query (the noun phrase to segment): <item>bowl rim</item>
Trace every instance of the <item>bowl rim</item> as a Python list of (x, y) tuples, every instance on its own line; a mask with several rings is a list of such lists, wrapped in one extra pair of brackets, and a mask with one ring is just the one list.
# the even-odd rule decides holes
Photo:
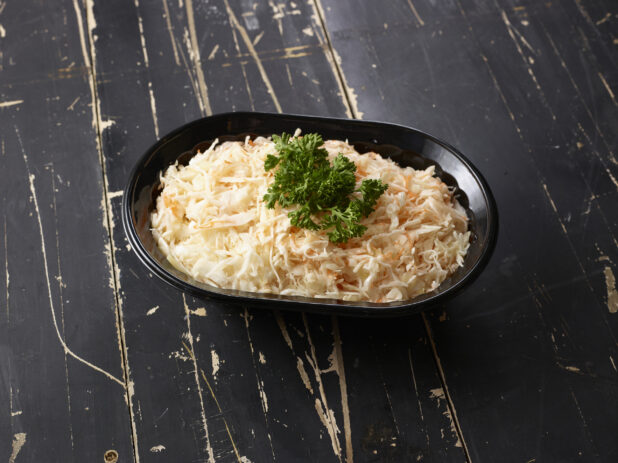
[[(306, 311), (327, 314), (382, 317), (410, 315), (421, 312), (450, 298), (472, 283), (486, 266), (496, 246), (499, 225), (497, 205), (488, 183), (476, 166), (454, 146), (422, 130), (400, 124), (380, 121), (281, 113), (239, 111), (219, 113), (197, 119), (184, 124), (162, 136), (141, 155), (129, 173), (123, 193), (121, 216), (124, 231), (133, 251), (141, 262), (151, 272), (170, 285), (199, 298), (213, 298), (230, 302), (272, 308)], [(451, 286), (439, 293), (429, 292), (408, 300), (385, 303), (375, 303), (363, 301), (345, 301), (297, 296), (283, 296), (274, 294), (222, 289), (240, 294), (224, 294), (201, 288), (179, 278), (164, 269), (150, 254), (143, 245), (132, 220), (130, 199), (135, 193), (136, 180), (147, 162), (159, 148), (179, 134), (195, 126), (217, 118), (244, 118), (242, 117), (273, 118), (336, 122), (348, 124), (383, 126), (415, 132), (444, 148), (457, 158), (468, 170), (480, 187), (487, 210), (487, 237), (476, 262), (472, 266), (462, 277)]]

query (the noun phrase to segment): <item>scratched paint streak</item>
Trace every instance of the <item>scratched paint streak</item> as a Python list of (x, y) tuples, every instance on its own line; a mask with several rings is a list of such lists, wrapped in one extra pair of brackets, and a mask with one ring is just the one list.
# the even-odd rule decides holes
[[(62, 335), (66, 335), (65, 327), (64, 308), (64, 301), (63, 288), (67, 287), (63, 282), (60, 260), (60, 250), (58, 226), (57, 206), (56, 199), (56, 190), (54, 165), (52, 162), (51, 167), (52, 193), (52, 203), (55, 221), (55, 238), (58, 276), (57, 276), (61, 317)], [(67, 356), (65, 352), (63, 357), (65, 373), (65, 384), (67, 396), (67, 403), (68, 413), (71, 417), (71, 401), (70, 386), (68, 368)], [(74, 445), (73, 424), (71, 420), (69, 422), (69, 433), (71, 445), (71, 448), (74, 449)]]
[(408, 355), (411, 373), (415, 394), (417, 398), (417, 402), (419, 410), (421, 421), (424, 421), (424, 418), (417, 385), (412, 359), (411, 348), (409, 348), (408, 351)]
[(10, 298), (9, 287), (10, 281), (8, 259), (8, 235), (7, 228), (6, 215), (4, 215), (4, 242), (5, 264), (5, 301), (6, 305), (7, 327), (10, 320)]
[(618, 313), (618, 293), (616, 289), (616, 279), (610, 266), (604, 267), (604, 272), (607, 294), (607, 303), (608, 309), (610, 313)]
[(74, 352), (70, 349), (61, 335), (56, 317), (53, 300), (49, 272), (49, 268), (45, 243), (45, 239), (42, 222), (34, 180), (35, 176), (31, 172), (28, 161), (18, 129), (15, 126), (15, 130), (22, 153), (28, 176), (30, 189), (35, 209), (37, 219), (40, 238), (41, 251), (43, 257), (44, 271), (47, 288), (49, 305), (52, 317), (53, 324), (59, 341), (63, 348), (65, 353), (71, 356), (78, 361), (83, 364), (102, 374), (125, 388), (125, 384), (120, 380), (108, 372), (86, 360)]
[[(11, 413), (11, 416), (13, 416), (13, 412), (14, 408), (13, 403), (13, 389), (10, 380), (9, 381), (9, 409)], [(10, 363), (9, 365), (9, 376), (10, 374)]]
[[(329, 371), (336, 371), (336, 352), (331, 357), (331, 367), (324, 372), (320, 372), (317, 362), (317, 358), (312, 340), (310, 335), (305, 313), (302, 314), (305, 331), (310, 348), (310, 354), (305, 353), (307, 362), (313, 371), (317, 385), (320, 397), (315, 397), (314, 406), (320, 420), (329, 434), (334, 453), (341, 462), (341, 447), (337, 435), (340, 431), (336, 423), (334, 413), (330, 408), (329, 410), (321, 377), (321, 373), (325, 373)], [(285, 341), (293, 355), (295, 356), (295, 352), (293, 346), (292, 341), (283, 318), (279, 312), (275, 312), (275, 318)], [(301, 358), (296, 355), (297, 363), (297, 368), (302, 382), (311, 395), (314, 395), (314, 390)], [(347, 384), (346, 386), (346, 397), (347, 395)]]
[(212, 110), (210, 104), (209, 98), (200, 56), (200, 51), (196, 31), (194, 15), (193, 2), (192, 0), (185, 0), (185, 6), (191, 47), (189, 50), (190, 58), (193, 62), (193, 66), (196, 74), (198, 83), (200, 108), (203, 114), (207, 116), (212, 115)]
[(77, 96), (67, 108), (68, 111), (73, 111), (76, 103), (79, 101), (80, 97), (81, 96)]
[(549, 192), (546, 184), (542, 182), (542, 186), (546, 195), (546, 196), (549, 201), (551, 206), (557, 217), (561, 227), (565, 235), (568, 235), (566, 228), (560, 216), (556, 206)]
[(430, 442), (429, 433), (427, 428), (424, 423), (424, 417), (418, 389), (412, 359), (411, 346), (408, 350), (408, 357), (410, 366), (412, 381), (417, 402), (422, 425), (422, 428), (425, 435), (426, 442), (427, 448), (430, 448)]
[[(267, 61), (273, 58), (273, 54), (275, 59), (285, 59), (293, 57), (302, 52), (314, 52), (319, 50), (323, 50), (324, 46), (321, 44), (308, 44), (304, 45), (298, 45), (279, 48), (274, 48), (259, 52), (256, 49), (256, 52), (261, 61)], [(231, 58), (252, 58), (252, 54), (249, 52), (244, 53), (236, 45), (236, 54), (232, 55)], [(234, 28), (232, 32), (236, 32)], [(305, 54), (300, 56), (307, 56)]]
[[(524, 142), (523, 136), (521, 130), (517, 124), (514, 113), (510, 107), (506, 98), (489, 63), (488, 59), (481, 51), (480, 56), (484, 63), (489, 75), (492, 80), (494, 87), (498, 93), (506, 109), (509, 116), (513, 123), (517, 133), (521, 141)], [(466, 22), (468, 30), (473, 34), (473, 30), (467, 15), (464, 9), (459, 0), (456, 0), (457, 5), (460, 12), (462, 16)]]
[[(562, 56), (553, 40), (544, 26), (542, 26), (544, 33), (548, 40), (556, 56), (559, 60), (569, 79), (578, 96), (581, 103), (593, 124), (596, 131), (602, 140), (608, 151), (611, 159), (614, 163), (616, 163), (613, 152), (610, 147), (599, 127), (596, 120), (587, 104), (579, 87), (575, 81)], [(600, 160), (604, 166), (603, 159), (599, 156)]]
[(259, 33), (252, 42), (253, 45), (256, 46), (262, 38), (265, 32), (266, 31), (263, 31)]
[[(611, 181), (618, 187), (618, 180), (614, 177), (612, 173), (607, 166), (603, 165), (603, 157), (599, 154), (597, 150), (593, 148), (592, 150), (603, 166), (607, 174)], [(577, 124), (578, 128), (582, 134), (586, 139), (592, 148), (595, 144), (588, 134), (579, 122)], [(612, 156), (609, 160), (616, 164), (618, 163)]]
[(15, 463), (17, 457), (23, 446), (26, 442), (27, 434), (25, 433), (17, 433), (13, 435), (12, 447), (12, 451), (8, 461), (10, 463)]
[(378, 357), (373, 339), (371, 339), (372, 350), (376, 359), (377, 367), (377, 371), (385, 393), (385, 396), (387, 400), (393, 422), (397, 436), (400, 437), (400, 432), (398, 424), (395, 415), (395, 411), (393, 407), (392, 402), (382, 370), (380, 363), (380, 359)]
[(433, 334), (426, 315), (423, 313), (421, 314), (425, 328), (426, 333), (429, 340), (436, 365), (442, 382), (443, 388), (441, 388), (448, 403), (448, 414), (447, 418), (453, 423), (459, 443), (463, 448), (467, 461), (471, 461), (470, 454), (461, 429), (462, 429), (458, 419), (457, 413), (450, 395), (446, 381), (446, 377), (441, 363), (433, 337)]
[(239, 22), (229, 4), (229, 0), (224, 0), (230, 23), (238, 32), (258, 68), (259, 72), (276, 109), (280, 113), (283, 111), (268, 76), (249, 36), (245, 28)]
[[(76, 16), (79, 34), (80, 44), (85, 67), (91, 70), (91, 66), (89, 54), (87, 50), (86, 42), (83, 28), (84, 28), (80, 9), (77, 0), (73, 0), (73, 4)], [(94, 84), (92, 79), (88, 79), (91, 96), (92, 105), (92, 127), (95, 128), (97, 127), (97, 114), (94, 102), (96, 101), (95, 91)]]
[(166, 0), (162, 0), (166, 22), (166, 27), (168, 31), (170, 37), (175, 63), (178, 66), (180, 66), (178, 51), (174, 37), (172, 24), (171, 23), (171, 19), (168, 5)]
[(407, 2), (411, 10), (414, 15), (420, 26), (424, 26), (424, 22), (417, 11), (412, 1), (413, 0), (407, 0)]
[(0, 102), (0, 108), (9, 107), (18, 105), (22, 104), (24, 100), (11, 100), (13, 101), (8, 101)]
[[(139, 0), (134, 0), (135, 9), (138, 21), (138, 25), (140, 40), (144, 62), (146, 69), (149, 69), (149, 58), (147, 50), (142, 17), (139, 8)], [(158, 120), (152, 82), (150, 78), (147, 78), (147, 85), (149, 94), (151, 113), (153, 120), (155, 134), (155, 138), (159, 138), (159, 131)]]
[[(301, 58), (313, 55), (316, 50), (321, 50), (321, 47), (301, 47), (305, 49), (309, 49), (309, 51), (304, 52), (294, 51), (290, 49), (283, 50), (283, 54), (278, 55), (274, 55), (270, 54), (265, 58), (260, 57), (261, 64), (262, 63), (279, 60), (284, 60), (286, 61), (292, 59)], [(253, 62), (253, 59), (249, 60), (232, 61), (228, 61), (221, 63), (221, 68), (227, 68), (232, 66), (235, 64), (240, 64), (241, 66), (245, 66), (251, 62)], [(314, 81), (315, 84), (319, 82)]]
[(250, 349), (252, 362), (255, 374), (257, 386), (263, 413), (267, 436), (269, 440), (273, 461), (276, 460), (274, 449), (268, 423), (268, 404), (266, 395), (264, 391), (264, 385), (259, 373), (258, 366), (255, 359), (255, 351), (249, 329), (249, 320), (250, 316), (246, 307), (242, 316), (245, 321), (245, 325), (246, 333)]
[(589, 442), (593, 448), (595, 454), (599, 454), (597, 450), (591, 435), (587, 421), (584, 416), (579, 403), (571, 387), (569, 387), (569, 391), (573, 400), (574, 404), (582, 422), (585, 433), (587, 438)]
[[(443, 415), (449, 422), (451, 433), (456, 440), (454, 447), (462, 447), (461, 441), (458, 433), (450, 413), (449, 407), (445, 405), (445, 409)], [(444, 400), (445, 396), (443, 388), (439, 387), (430, 390), (429, 398), (436, 399), (437, 403), (437, 407), (440, 408), (440, 400)]]
[[(204, 382), (207, 386), (213, 400), (224, 423), (228, 436), (233, 448), (236, 458), (239, 463), (251, 463), (249, 459), (245, 456), (240, 456), (237, 446), (232, 436), (231, 431), (228, 424), (218, 400), (210, 383), (203, 369), (199, 369)], [(193, 350), (190, 348), (183, 342), (184, 347), (195, 364), (197, 365), (197, 363)]]
[(328, 403), (321, 377), (321, 373), (319, 369), (315, 347), (312, 341), (306, 315), (303, 311), (302, 316), (305, 332), (310, 349), (310, 353), (306, 354), (306, 358), (314, 373), (317, 384), (320, 397), (315, 399), (316, 410), (330, 437), (334, 453), (341, 462), (342, 451), (338, 436), (340, 432), (339, 428), (336, 423), (334, 414), (328, 406)]
[(153, 307), (147, 311), (146, 315), (149, 316), (153, 315), (159, 308), (159, 305)]
[(523, 142), (523, 140), (520, 129), (516, 123), (515, 117), (513, 112), (509, 105), (503, 92), (488, 61), (487, 57), (481, 53), (481, 57), (485, 64), (489, 74), (500, 97), (508, 113), (510, 118), (513, 122), (516, 128), (516, 130), (520, 138)]
[(268, 3), (271, 8), (273, 12), (272, 19), (276, 20), (279, 34), (283, 39), (283, 30), (282, 19), (284, 16), (283, 8), (285, 7), (285, 4), (281, 4), (279, 5), (275, 4), (272, 0), (269, 0)]
[[(516, 34), (519, 39), (526, 48), (532, 53), (536, 55), (537, 54), (536, 50), (532, 47), (523, 34), (516, 28), (511, 24), (505, 11), (501, 9), (501, 16), (503, 21), (507, 27), (509, 34), (513, 33)], [(511, 38), (516, 42), (517, 42), (514, 37)], [(495, 1), (496, 6), (498, 7), (498, 5)]]
[(183, 304), (185, 312), (185, 317), (187, 324), (187, 339), (189, 343), (189, 347), (182, 341), (184, 347), (189, 353), (193, 362), (193, 367), (200, 405), (200, 410), (202, 421), (202, 426), (204, 431), (206, 443), (206, 448), (209, 463), (215, 463), (214, 453), (211, 445), (207, 422), (201, 385), (200, 384), (197, 361), (194, 354), (193, 338), (191, 330), (190, 310), (186, 301), (186, 297), (183, 293), (182, 296)]
[[(202, 100), (200, 96), (199, 84), (196, 81), (196, 79), (192, 73), (192, 69), (189, 65), (186, 58), (185, 54), (180, 46), (178, 46), (179, 55), (182, 60), (183, 67), (186, 71), (193, 90), (193, 94), (194, 94), (198, 102), (199, 107), (203, 115), (205, 111), (203, 107)], [(184, 37), (188, 49), (190, 49), (190, 41), (188, 32), (187, 30)]]
[(339, 378), (339, 383), (344, 424), (344, 435), (346, 447), (346, 463), (353, 463), (353, 445), (351, 435), (351, 430), (350, 413), (348, 399), (347, 385), (342, 348), (342, 344), (339, 326), (337, 316), (332, 316), (333, 338), (333, 363), (334, 369)]
[(501, 16), (509, 35), (516, 47), (516, 49), (522, 60), (526, 69), (532, 80), (541, 98), (542, 103), (549, 111), (554, 121), (556, 117), (547, 101), (544, 91), (543, 91), (531, 66), (528, 58), (523, 51), (516, 36), (534, 53), (534, 50), (519, 31), (512, 25), (505, 11), (501, 9)]
[(297, 357), (297, 369), (300, 375), (302, 381), (307, 390), (309, 391), (312, 396), (314, 393), (309, 377), (306, 370), (304, 366), (304, 363), (301, 357)]
[[(246, 70), (246, 66), (247, 62), (241, 62), (241, 71), (243, 75), (243, 80), (244, 80), (250, 105), (253, 111), (255, 111), (254, 101), (249, 81), (247, 77)], [(238, 41), (236, 29), (232, 28), (232, 35), (236, 50), (238, 55), (242, 54), (241, 53), (239, 43)], [(216, 52), (217, 45), (211, 54)]]
[(598, 32), (597, 28), (595, 27), (596, 25), (590, 16), (581, 3), (581, 0), (575, 0), (576, 5), (580, 13), (591, 26)]
[(326, 27), (324, 11), (322, 6), (320, 0), (313, 0), (311, 4), (314, 10), (313, 19), (315, 24), (322, 32), (325, 38), (328, 51), (325, 54), (327, 61), (333, 72), (339, 87), (339, 92), (345, 104), (347, 117), (362, 119), (363, 114), (358, 108), (357, 97), (353, 88), (349, 85), (341, 67), (341, 59), (332, 45), (329, 33)]
[(597, 73), (600, 79), (607, 91), (611, 99), (615, 106), (617, 105), (614, 93), (613, 92), (610, 87), (605, 78), (601, 72)]
[(292, 352), (293, 354), (294, 352), (292, 341), (282, 316), (280, 312), (275, 310), (274, 314), (278, 325), (282, 333), (282, 335), (286, 343)]
[(219, 44), (216, 44), (211, 51), (207, 59), (208, 60), (210, 61), (213, 60), (216, 54), (219, 49)]

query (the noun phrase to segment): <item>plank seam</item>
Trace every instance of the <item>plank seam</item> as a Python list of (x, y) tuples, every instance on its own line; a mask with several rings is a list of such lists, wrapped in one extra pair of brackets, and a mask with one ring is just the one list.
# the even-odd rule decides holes
[[(123, 376), (125, 387), (125, 397), (129, 411), (129, 421), (131, 432), (131, 440), (134, 462), (139, 463), (139, 458), (136, 429), (134, 423), (134, 413), (132, 405), (132, 394), (133, 386), (129, 380), (129, 371), (127, 350), (121, 308), (118, 277), (116, 270), (116, 263), (115, 248), (113, 238), (113, 225), (111, 215), (107, 178), (103, 148), (100, 105), (98, 93), (96, 74), (96, 56), (94, 50), (94, 39), (90, 28), (87, 35), (88, 39), (86, 52), (90, 62), (89, 71), (92, 87), (93, 111), (96, 116), (94, 120), (99, 158), (101, 169), (105, 219), (110, 249), (110, 260), (114, 295), (116, 318), (118, 329)], [(87, 24), (96, 24), (93, 15), (93, 0), (86, 0), (81, 9)], [(83, 34), (83, 26), (80, 20), (80, 34)]]

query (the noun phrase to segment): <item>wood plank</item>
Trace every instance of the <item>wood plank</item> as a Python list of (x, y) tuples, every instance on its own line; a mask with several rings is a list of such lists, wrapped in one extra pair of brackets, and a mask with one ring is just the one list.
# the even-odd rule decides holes
[[(115, 258), (133, 395), (131, 399), (139, 459), (149, 461), (243, 461), (297, 460), (342, 461), (397, 460), (402, 457), (463, 461), (465, 456), (458, 444), (421, 318), (381, 323), (376, 331), (369, 322), (308, 315), (275, 313), (185, 297), (147, 274), (128, 248), (122, 231), (113, 229)], [(142, 1), (131, 4), (117, 1), (94, 2), (89, 21), (96, 59), (97, 89), (101, 104), (101, 119), (114, 122), (102, 133), (105, 164), (111, 193), (120, 191), (135, 160), (157, 137), (187, 121), (214, 112), (247, 109), (343, 116), (350, 113), (319, 20), (311, 2), (262, 3), (238, 1), (196, 2)], [(120, 196), (112, 197), (113, 217), (120, 217)], [(370, 374), (371, 368), (380, 368), (380, 374)]]
[(69, 0), (52, 5), (25, 1), (18, 3), (1, 3), (0, 71), (3, 77), (0, 86), (0, 262), (0, 407), (0, 460), (13, 462), (54, 460), (68, 462), (101, 461), (106, 451), (114, 449), (125, 462), (133, 459), (130, 427), (111, 273), (109, 245), (97, 135), (92, 114), (91, 73), (80, 39), (81, 14)]
[[(616, 274), (615, 207), (611, 205), (616, 196), (615, 129), (618, 113), (601, 75), (610, 89), (616, 87), (616, 69), (608, 34), (600, 33), (586, 8), (593, 2), (562, 2), (558, 5), (520, 2), (515, 6), (501, 2), (454, 2), (434, 7), (430, 2), (398, 2), (389, 10), (368, 2), (358, 9), (355, 2), (321, 1), (332, 44), (342, 58), (343, 75), (358, 96), (358, 109), (368, 118), (383, 119), (413, 125), (447, 139), (464, 151), (485, 173), (495, 193), (501, 213), (501, 235), (495, 255), (487, 271), (469, 291), (429, 317), (438, 353), (472, 461), (576, 460), (613, 461), (618, 453), (615, 437), (618, 420), (616, 369), (616, 318), (608, 301), (605, 274)], [(606, 2), (594, 11), (615, 12), (615, 4)]]

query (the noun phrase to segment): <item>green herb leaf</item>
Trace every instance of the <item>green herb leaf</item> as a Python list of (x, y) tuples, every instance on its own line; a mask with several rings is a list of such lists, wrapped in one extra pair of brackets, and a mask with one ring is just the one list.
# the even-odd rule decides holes
[[(282, 207), (296, 205), (300, 207), (288, 213), (292, 225), (311, 230), (331, 230), (326, 234), (333, 243), (345, 243), (351, 238), (362, 236), (367, 228), (358, 222), (370, 214), (374, 209), (378, 199), (389, 186), (378, 179), (363, 180), (359, 189), (355, 190), (356, 180), (355, 176), (356, 168), (355, 164), (341, 153), (330, 163), (328, 159), (328, 153), (323, 147), (323, 139), (319, 134), (313, 133), (295, 138), (284, 132), (281, 136), (272, 135), (278, 155), (268, 154), (263, 168), (267, 171), (277, 168), (274, 181), (263, 198), (268, 208), (274, 208), (277, 203)], [(362, 199), (349, 197), (354, 192), (362, 193)]]

